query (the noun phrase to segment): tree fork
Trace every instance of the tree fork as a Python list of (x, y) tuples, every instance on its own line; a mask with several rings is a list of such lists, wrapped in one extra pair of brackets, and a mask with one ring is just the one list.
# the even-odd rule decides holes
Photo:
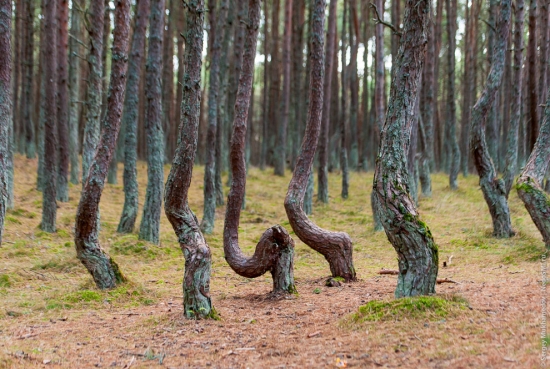
[(308, 115), (306, 130), (300, 153), (289, 186), (285, 201), (285, 209), (292, 228), (298, 237), (309, 246), (323, 255), (329, 263), (332, 277), (341, 277), (348, 281), (356, 281), (356, 275), (352, 257), (353, 248), (351, 239), (347, 233), (341, 232), (330, 232), (319, 227), (309, 220), (303, 209), (304, 197), (320, 133), (323, 98), (324, 64), (323, 46), (324, 42), (324, 22), (325, 0), (314, 0), (310, 60), (311, 66)]

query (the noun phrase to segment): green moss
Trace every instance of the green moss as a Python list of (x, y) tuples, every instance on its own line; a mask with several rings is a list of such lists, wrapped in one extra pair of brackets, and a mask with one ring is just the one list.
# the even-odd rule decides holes
[(72, 308), (72, 305), (68, 304), (69, 303), (62, 302), (55, 300), (50, 300), (46, 302), (46, 307), (45, 305), (46, 310), (51, 310), (68, 309)]
[(351, 316), (350, 320), (355, 323), (374, 321), (398, 321), (406, 319), (421, 320), (435, 320), (447, 317), (467, 308), (468, 304), (467, 300), (459, 296), (452, 295), (447, 297), (431, 296), (422, 296), (410, 298), (403, 298), (390, 301), (380, 301), (374, 300), (360, 307), (358, 311)]
[(101, 294), (95, 291), (87, 290), (83, 290), (81, 291), (77, 291), (67, 295), (62, 298), (66, 301), (70, 303), (89, 302), (95, 301), (99, 301), (103, 300)]
[(11, 284), (9, 276), (6, 274), (1, 274), (0, 277), (0, 287), (11, 287)]
[(18, 225), (22, 224), (20, 220), (14, 217), (10, 216), (6, 216), (5, 219), (6, 222), (9, 223), (16, 224), (20, 224)]

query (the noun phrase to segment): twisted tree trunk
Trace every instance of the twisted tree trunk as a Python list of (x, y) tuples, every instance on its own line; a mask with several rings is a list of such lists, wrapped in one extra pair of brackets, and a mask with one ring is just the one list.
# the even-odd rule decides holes
[(430, 19), (430, 2), (426, 0), (408, 0), (406, 4), (403, 31), (392, 82), (386, 120), (381, 133), (381, 145), (375, 170), (374, 187), (375, 199), (380, 210), (380, 216), (387, 236), (398, 254), (399, 273), (395, 297), (401, 297), (431, 294), (435, 292), (435, 286), (438, 270), (438, 250), (427, 224), (421, 221), (414, 202), (409, 195), (409, 174), (407, 168), (407, 154), (416, 105), (417, 93), (420, 81), (426, 48), (428, 27)]
[(352, 258), (352, 241), (348, 234), (343, 232), (330, 232), (319, 227), (309, 220), (303, 209), (303, 203), (308, 179), (310, 175), (315, 152), (319, 138), (323, 105), (324, 59), (323, 55), (324, 33), (324, 18), (325, 0), (314, 0), (313, 10), (310, 60), (311, 66), (311, 76), (309, 94), (309, 104), (306, 130), (300, 153), (297, 161), (285, 200), (285, 209), (293, 230), (302, 241), (323, 255), (329, 263), (331, 271), (333, 277), (342, 277), (348, 282), (356, 279)]
[(163, 195), (164, 173), (163, 169), (164, 161), (164, 137), (162, 125), (162, 93), (161, 89), (162, 67), (162, 48), (164, 24), (165, 6), (165, 0), (151, 0), (150, 21), (149, 44), (146, 71), (146, 120), (145, 128), (147, 140), (148, 181), (142, 219), (140, 226), (139, 238), (157, 244), (160, 240), (160, 219)]
[(110, 83), (105, 117), (103, 122), (99, 145), (95, 157), (91, 163), (88, 177), (85, 181), (77, 211), (75, 229), (75, 245), (78, 258), (88, 270), (92, 276), (98, 288), (103, 289), (113, 288), (118, 284), (124, 282), (125, 278), (120, 271), (118, 265), (100, 246), (98, 237), (99, 227), (99, 204), (107, 175), (110, 161), (114, 153), (121, 122), (122, 109), (126, 83), (130, 21), (130, 0), (117, 0), (115, 8), (115, 24), (112, 54)]
[(9, 141), (9, 128), (13, 121), (11, 92), (12, 64), (11, 30), (12, 8), (11, 0), (0, 0), (0, 54), (3, 58), (0, 62), (0, 100), (3, 102), (0, 105), (0, 248), (2, 245), (2, 239), (4, 228), (5, 215), (7, 206), (7, 185), (7, 168), (8, 152), (10, 148)]
[(165, 190), (165, 212), (174, 230), (185, 258), (185, 269), (183, 281), (184, 307), (184, 313), (187, 318), (216, 318), (216, 312), (212, 306), (209, 288), (211, 269), (211, 252), (200, 230), (198, 220), (189, 207), (188, 200), (188, 195), (197, 146), (201, 91), (201, 75), (203, 40), (203, 28), (205, 9), (203, 0), (189, 0), (187, 6), (185, 59), (181, 113), (182, 120), (180, 124), (178, 143)]
[(138, 115), (140, 95), (139, 90), (141, 75), (140, 71), (143, 57), (145, 52), (145, 40), (146, 32), (150, 10), (150, 0), (139, 0), (137, 8), (133, 33), (131, 49), (129, 55), (128, 78), (127, 80), (122, 121), (124, 132), (124, 160), (123, 183), (125, 198), (123, 210), (117, 231), (121, 233), (132, 233), (134, 228), (138, 212), (138, 202), (139, 196), (138, 192), (137, 171), (136, 165), (137, 159), (137, 131)]
[(485, 126), (489, 112), (495, 100), (497, 91), (500, 86), (504, 69), (505, 55), (509, 31), (511, 7), (510, 0), (503, 0), (501, 4), (500, 17), (497, 27), (497, 33), (494, 48), (493, 62), (482, 93), (472, 110), (470, 145), (473, 151), (475, 165), (480, 178), (480, 186), (490, 211), (493, 223), (493, 236), (506, 238), (515, 235), (511, 225), (509, 209), (503, 180), (498, 178), (485, 138)]

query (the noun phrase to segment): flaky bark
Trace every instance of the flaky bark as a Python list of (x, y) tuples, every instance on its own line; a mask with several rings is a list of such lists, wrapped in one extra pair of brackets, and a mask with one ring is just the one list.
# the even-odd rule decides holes
[(299, 157), (297, 161), (285, 200), (285, 209), (293, 230), (302, 241), (323, 255), (329, 263), (331, 271), (333, 277), (342, 277), (348, 282), (356, 279), (352, 258), (352, 241), (348, 234), (343, 232), (330, 232), (319, 227), (312, 222), (303, 211), (303, 204), (308, 178), (310, 174), (320, 132), (323, 98), (324, 66), (323, 48), (324, 40), (324, 16), (325, 0), (314, 0), (310, 59), (311, 67), (311, 76), (309, 94), (309, 104), (306, 130)]
[(254, 278), (270, 271), (273, 277), (273, 294), (296, 293), (293, 275), (293, 264), (294, 242), (286, 230), (279, 225), (269, 228), (262, 236), (252, 257), (248, 258), (242, 252), (239, 246), (238, 235), (240, 214), (245, 192), (246, 180), (245, 145), (249, 105), (253, 79), (255, 54), (260, 14), (260, 0), (249, 0), (249, 17), (245, 39), (242, 69), (240, 76), (239, 85), (235, 107), (235, 114), (231, 146), (231, 163), (233, 178), (228, 198), (224, 228), (224, 252), (226, 260), (236, 273), (247, 278)]
[(4, 228), (5, 215), (7, 206), (7, 180), (7, 168), (8, 152), (10, 148), (9, 141), (9, 128), (12, 124), (12, 108), (11, 89), (12, 67), (11, 29), (12, 7), (11, 0), (0, 0), (0, 54), (3, 58), (0, 62), (0, 157), (0, 248), (2, 245), (2, 239)]
[(374, 185), (375, 199), (386, 235), (398, 254), (399, 275), (395, 295), (401, 297), (431, 294), (435, 292), (435, 286), (438, 270), (438, 250), (427, 224), (421, 221), (414, 202), (409, 193), (409, 177), (413, 173), (408, 173), (406, 157), (416, 108), (417, 91), (419, 86), (426, 49), (428, 26), (430, 19), (430, 2), (426, 0), (408, 0), (406, 4), (402, 36), (393, 76), (386, 120), (381, 133), (381, 145), (375, 171)]
[(164, 173), (163, 169), (164, 161), (164, 137), (162, 125), (161, 79), (162, 75), (162, 48), (164, 24), (165, 6), (165, 0), (151, 0), (149, 42), (146, 72), (146, 114), (145, 129), (147, 137), (147, 146), (148, 180), (145, 200), (140, 228), (139, 238), (156, 244), (160, 243), (160, 219), (163, 195)]
[(185, 269), (183, 281), (184, 307), (184, 313), (187, 318), (203, 318), (216, 317), (216, 313), (212, 306), (209, 288), (211, 269), (211, 252), (200, 230), (197, 218), (188, 206), (188, 195), (197, 145), (200, 108), (201, 88), (201, 75), (203, 40), (203, 26), (205, 10), (204, 0), (191, 0), (187, 2), (186, 38), (183, 90), (183, 100), (181, 106), (181, 120), (177, 147), (170, 173), (166, 184), (165, 197), (165, 212), (176, 234), (185, 258)]
[(472, 110), (472, 114), (470, 144), (473, 151), (475, 165), (480, 178), (480, 186), (490, 211), (493, 222), (493, 235), (497, 237), (510, 237), (514, 235), (511, 224), (509, 210), (503, 181), (498, 178), (485, 138), (485, 126), (489, 112), (496, 97), (496, 93), (501, 83), (504, 67), (506, 47), (509, 30), (511, 8), (510, 0), (503, 0), (501, 4), (500, 17), (497, 27), (497, 33), (495, 41), (493, 62), (482, 93)]
[(99, 227), (99, 203), (107, 175), (110, 161), (114, 153), (118, 134), (120, 129), (122, 110), (126, 84), (130, 19), (130, 0), (117, 0), (115, 4), (115, 24), (111, 65), (111, 73), (106, 112), (103, 123), (98, 148), (90, 167), (88, 177), (85, 181), (77, 211), (75, 229), (75, 244), (78, 258), (88, 270), (92, 276), (98, 288), (103, 289), (114, 288), (117, 284), (122, 283), (125, 279), (114, 260), (101, 248), (98, 237)]
[(150, 0), (139, 0), (137, 9), (129, 59), (128, 74), (122, 121), (124, 128), (124, 161), (123, 184), (125, 197), (123, 210), (117, 231), (121, 233), (129, 233), (133, 232), (138, 212), (138, 202), (139, 196), (138, 192), (137, 171), (136, 165), (137, 159), (137, 135), (138, 111), (140, 96), (139, 90), (141, 73), (140, 74), (141, 65), (145, 51), (145, 40), (146, 32), (150, 10)]

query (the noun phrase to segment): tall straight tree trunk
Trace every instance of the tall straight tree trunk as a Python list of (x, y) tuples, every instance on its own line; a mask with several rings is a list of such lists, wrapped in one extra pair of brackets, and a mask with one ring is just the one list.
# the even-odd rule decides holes
[[(22, 63), (15, 62), (13, 66), (13, 77), (12, 85), (13, 91), (12, 93), (13, 107), (12, 111), (13, 115), (13, 120), (10, 137), (11, 137), (12, 152), (16, 150), (19, 151), (22, 149), (20, 140), (24, 126), (22, 127), (20, 113), (21, 105), (19, 99), (20, 95), (22, 67)], [(13, 27), (14, 35), (18, 36), (22, 34), (22, 21), (24, 18), (24, 0), (14, 0), (14, 18)], [(13, 59), (16, 61), (23, 59), (23, 50), (22, 43), (23, 37), (14, 37), (13, 50)], [(8, 169), (11, 173), (12, 178), (8, 179), (13, 182), (13, 167)], [(13, 184), (9, 183), (10, 188), (8, 192), (13, 192)], [(11, 193), (7, 196), (13, 196)], [(8, 160), (13, 162), (13, 159)]]
[(263, 74), (263, 90), (262, 113), (262, 139), (260, 157), (260, 169), (264, 171), (267, 164), (268, 141), (269, 139), (268, 127), (270, 107), (269, 97), (270, 99), (269, 79), (271, 68), (272, 59), (268, 60), (268, 56), (271, 52), (270, 45), (270, 41), (268, 37), (269, 15), (269, 6), (268, 1), (264, 1), (264, 35), (263, 44), (264, 48), (263, 53), (264, 53)]
[[(201, 224), (202, 233), (209, 234), (213, 232), (214, 227), (216, 204), (215, 165), (216, 141), (217, 123), (219, 84), (220, 86), (220, 62), (221, 46), (223, 35), (221, 32), (210, 32), (213, 39), (210, 51), (210, 69), (209, 80), (208, 103), (208, 128), (206, 140), (205, 153), (206, 158), (204, 180), (204, 215)], [(217, 28), (221, 26), (226, 22), (228, 10), (228, 0), (222, 0), (222, 1), (214, 19)], [(212, 7), (210, 11), (215, 11)]]
[(9, 137), (10, 139), (9, 131), (13, 121), (11, 92), (12, 90), (11, 82), (12, 76), (12, 56), (11, 33), (12, 5), (10, 0), (0, 0), (0, 54), (3, 58), (0, 62), (0, 99), (3, 103), (0, 106), (0, 248), (2, 245), (2, 239), (4, 230), (5, 216), (7, 205), (7, 171), (8, 150), (10, 150)]
[(455, 56), (456, 42), (457, 0), (446, 0), (447, 24), (448, 45), (447, 56), (447, 74), (448, 72), (447, 87), (447, 140), (449, 147), (448, 151), (451, 157), (449, 159), (450, 164), (449, 181), (450, 186), (453, 190), (458, 188), (457, 178), (460, 167), (460, 151), (456, 134), (456, 108), (455, 85), (455, 66), (456, 68)]
[(240, 77), (235, 109), (231, 147), (231, 161), (233, 177), (227, 205), (224, 229), (224, 252), (226, 260), (236, 273), (247, 278), (253, 278), (263, 275), (269, 270), (273, 277), (273, 295), (287, 294), (296, 292), (293, 275), (294, 242), (286, 230), (278, 225), (272, 227), (265, 231), (260, 240), (253, 256), (249, 258), (244, 255), (239, 247), (238, 234), (240, 214), (245, 192), (246, 179), (245, 147), (248, 112), (253, 80), (257, 35), (259, 27), (260, 9), (260, 0), (249, 0), (249, 17), (245, 39), (243, 59), (243, 67)]
[[(46, 103), (45, 94), (45, 86), (46, 82), (44, 70), (44, 54), (46, 38), (44, 32), (44, 16), (40, 20), (40, 30), (39, 53), (39, 64), (37, 77), (39, 78), (37, 99), (38, 103), (38, 112), (37, 116), (38, 120), (37, 131), (37, 145), (38, 157), (37, 180), (37, 191), (43, 191), (44, 185), (44, 164), (45, 160), (44, 155), (44, 150), (45, 138), (44, 131), (45, 101)], [(41, 0), (40, 10), (40, 14), (44, 14), (44, 8), (45, 2)], [(8, 167), (8, 185), (9, 187), (10, 174), (13, 176), (13, 172), (10, 173), (10, 171)], [(10, 165), (10, 161), (8, 159), (8, 165)], [(13, 129), (13, 124), (10, 128)], [(9, 154), (12, 153), (10, 149)], [(9, 199), (9, 192), (8, 194), (8, 201)]]
[(546, 102), (545, 111), (538, 138), (527, 162), (518, 180), (517, 187), (518, 193), (535, 224), (541, 233), (548, 251), (550, 248), (550, 196), (544, 192), (542, 187), (544, 176), (548, 169), (550, 162), (550, 96)]
[(496, 29), (496, 36), (494, 46), (493, 62), (482, 93), (472, 110), (471, 134), (470, 141), (474, 156), (474, 160), (480, 179), (480, 185), (491, 214), (493, 222), (493, 235), (497, 237), (506, 238), (514, 235), (511, 224), (508, 204), (503, 180), (499, 179), (489, 153), (489, 149), (485, 139), (485, 126), (489, 112), (495, 100), (497, 91), (500, 86), (504, 69), (505, 55), (509, 31), (511, 7), (510, 0), (501, 1), (500, 17)]
[(175, 136), (173, 127), (176, 126), (174, 119), (174, 65), (173, 61), (174, 57), (174, 36), (175, 8), (175, 4), (178, 0), (167, 0), (166, 6), (169, 11), (166, 21), (166, 26), (164, 31), (163, 54), (162, 87), (163, 123), (165, 155), (164, 163), (169, 163), (174, 154), (175, 144)]
[(27, 158), (32, 159), (36, 156), (35, 133), (34, 122), (31, 109), (34, 105), (33, 96), (33, 77), (34, 55), (34, 0), (25, 0), (25, 58), (23, 68), (23, 73), (24, 81), (23, 85), (22, 98), (25, 102), (22, 113), (25, 126), (25, 148)]
[(180, 106), (183, 96), (183, 89), (180, 87), (183, 85), (184, 71), (184, 51), (185, 41), (183, 37), (183, 33), (186, 28), (185, 23), (186, 19), (185, 14), (185, 8), (183, 3), (176, 1), (176, 24), (178, 25), (176, 30), (177, 46), (178, 68), (176, 89), (175, 120), (173, 124), (174, 126), (176, 141), (174, 149), (174, 153), (177, 146), (177, 141), (179, 125), (182, 115)]
[(290, 89), (291, 83), (290, 79), (291, 63), (292, 28), (292, 0), (285, 0), (285, 22), (283, 38), (283, 72), (282, 109), (282, 119), (280, 124), (278, 124), (276, 151), (274, 157), (275, 171), (275, 175), (284, 176), (286, 167), (287, 153), (287, 132), (290, 110)]
[[(434, 48), (433, 61), (434, 69), (432, 93), (433, 109), (433, 115), (432, 122), (427, 119), (426, 133), (429, 135), (430, 129), (431, 127), (432, 131), (434, 153), (434, 166), (431, 171), (444, 169), (444, 167), (440, 136), (441, 126), (439, 103), (439, 82), (438, 84), (440, 65), (440, 60), (439, 56), (442, 42), (443, 6), (445, 0), (436, 0), (436, 13), (433, 31)], [(430, 127), (430, 122), (433, 125)]]
[[(372, 149), (372, 145), (369, 144), (369, 138), (373, 135), (372, 126), (369, 112), (370, 88), (369, 77), (368, 79), (369, 71), (368, 66), (365, 62), (362, 83), (362, 98), (361, 105), (362, 109), (361, 122), (361, 161), (360, 159), (362, 171), (369, 171), (370, 163), (373, 162), (374, 154)], [(370, 26), (369, 17), (369, 4), (363, 3), (361, 5), (361, 14), (363, 53), (362, 57), (364, 61), (368, 59), (369, 51), (369, 45), (368, 45)]]
[(348, 74), (349, 65), (346, 65), (347, 46), (346, 33), (346, 26), (347, 14), (349, 11), (349, 0), (345, 0), (342, 21), (341, 55), (341, 63), (342, 67), (341, 76), (341, 110), (339, 119), (340, 141), (340, 164), (342, 172), (342, 185), (341, 196), (343, 199), (347, 199), (349, 194), (349, 172), (348, 163), (347, 140), (347, 127), (346, 127), (348, 118), (347, 101), (347, 86), (349, 81)]
[[(500, 91), (497, 89), (495, 99), (488, 114), (486, 125), (486, 141), (488, 146), (489, 154), (494, 163), (498, 165), (499, 157), (498, 146), (499, 142), (500, 126), (499, 108), (500, 102)], [(498, 12), (499, 2), (498, 0), (489, 0), (489, 17), (487, 26), (488, 38), (487, 46), (489, 60), (492, 67), (495, 57), (494, 48), (496, 37), (495, 32)]]
[(145, 129), (147, 137), (147, 147), (148, 181), (142, 219), (140, 226), (139, 239), (158, 244), (160, 240), (160, 217), (163, 195), (164, 173), (163, 169), (164, 161), (164, 137), (162, 125), (162, 90), (161, 86), (162, 70), (162, 48), (164, 24), (165, 6), (165, 0), (151, 0), (149, 43), (146, 71), (146, 115)]
[(524, 0), (517, 0), (515, 6), (514, 44), (514, 57), (512, 83), (513, 92), (511, 104), (511, 117), (507, 140), (506, 151), (506, 164), (505, 171), (503, 175), (506, 196), (508, 197), (517, 171), (518, 157), (518, 143), (519, 127), (522, 116), (522, 96), (523, 74), (522, 66), (523, 64), (523, 35), (524, 13)]
[(183, 92), (183, 100), (181, 104), (181, 119), (177, 147), (166, 186), (165, 197), (165, 212), (175, 232), (185, 259), (185, 268), (183, 282), (183, 295), (184, 313), (186, 317), (190, 319), (216, 317), (216, 312), (212, 306), (209, 287), (211, 271), (211, 252), (200, 230), (197, 218), (189, 207), (188, 200), (188, 192), (191, 182), (192, 173), (197, 147), (201, 92), (201, 75), (203, 40), (203, 28), (205, 9), (204, 0), (192, 0), (187, 2), (186, 37)]
[(358, 125), (359, 103), (359, 83), (357, 62), (359, 46), (359, 23), (357, 11), (357, 0), (349, 0), (349, 33), (350, 51), (349, 78), (350, 103), (349, 116), (349, 131), (348, 135), (349, 139), (348, 145), (349, 155), (349, 167), (354, 171), (358, 170), (359, 158), (359, 136)]
[(528, 25), (529, 23), (529, 36), (527, 48), (527, 60), (529, 65), (528, 70), (528, 86), (529, 90), (528, 95), (529, 107), (528, 111), (529, 121), (529, 132), (528, 149), (532, 150), (538, 135), (539, 128), (538, 113), (538, 106), (539, 102), (537, 84), (537, 0), (530, 0)]
[(294, 6), (292, 24), (293, 31), (292, 38), (292, 69), (291, 74), (292, 88), (291, 111), (290, 130), (291, 132), (289, 136), (291, 141), (291, 169), (294, 168), (298, 154), (299, 146), (301, 143), (301, 126), (303, 122), (302, 116), (303, 112), (303, 63), (304, 55), (303, 32), (305, 20), (305, 0), (293, 0)]
[(88, 65), (89, 69), (86, 108), (86, 122), (84, 130), (84, 134), (82, 152), (82, 181), (84, 187), (90, 165), (94, 157), (99, 139), (101, 111), (102, 91), (102, 83), (103, 63), (102, 59), (103, 49), (103, 28), (105, 5), (103, 1), (98, 0), (96, 1), (91, 1), (87, 14), (89, 23), (88, 30), (89, 34)]
[(99, 228), (99, 204), (106, 178), (110, 161), (114, 154), (116, 143), (120, 128), (128, 64), (128, 50), (130, 26), (130, 0), (117, 0), (115, 4), (115, 23), (112, 53), (110, 81), (106, 111), (103, 121), (98, 149), (91, 164), (87, 180), (85, 181), (77, 211), (75, 229), (75, 244), (78, 258), (91, 274), (97, 287), (101, 289), (113, 288), (126, 280), (115, 261), (101, 248), (98, 238)]
[(137, 160), (137, 148), (138, 114), (140, 95), (139, 91), (141, 75), (140, 71), (143, 58), (145, 51), (145, 40), (146, 32), (150, 10), (150, 0), (139, 0), (135, 18), (135, 24), (132, 37), (131, 49), (129, 55), (128, 77), (126, 84), (126, 90), (122, 120), (124, 136), (124, 161), (123, 184), (125, 196), (124, 206), (118, 227), (117, 232), (124, 233), (133, 233), (138, 212), (138, 205), (139, 199), (136, 164)]
[(430, 1), (407, 0), (405, 10), (403, 30), (392, 82), (387, 116), (381, 135), (381, 144), (375, 172), (374, 185), (375, 196), (386, 235), (398, 254), (399, 273), (395, 296), (399, 297), (434, 294), (438, 269), (438, 250), (427, 224), (421, 221), (414, 202), (409, 195), (409, 177), (413, 173), (408, 173), (406, 157), (416, 108), (417, 90), (420, 83), (427, 42), (428, 26), (430, 19)]
[(331, 103), (332, 81), (332, 77), (335, 67), (333, 67), (336, 39), (337, 0), (330, 0), (328, 22), (327, 45), (325, 51), (325, 70), (324, 93), (321, 129), (318, 151), (319, 154), (318, 180), (318, 200), (324, 203), (328, 203), (328, 162), (329, 140), (330, 109)]
[(271, 30), (271, 37), (272, 41), (271, 46), (270, 79), (269, 117), (268, 115), (268, 148), (266, 161), (268, 165), (273, 165), (275, 160), (281, 154), (276, 151), (274, 146), (277, 135), (277, 129), (280, 123), (280, 105), (281, 73), (280, 48), (279, 20), (280, 18), (280, 0), (273, 0)]
[(81, 11), (84, 7), (82, 0), (72, 0), (70, 31), (71, 36), (69, 39), (69, 110), (68, 120), (69, 140), (70, 180), (72, 184), (76, 184), (80, 183), (79, 156), (80, 147), (79, 142), (79, 120), (81, 105), (80, 101), (81, 77), (80, 59), (82, 50), (79, 43), (81, 34)]
[(57, 132), (58, 136), (57, 149), (58, 170), (57, 177), (57, 200), (64, 202), (68, 202), (69, 151), (68, 112), (69, 112), (68, 77), (68, 0), (58, 0), (57, 12), (58, 22), (57, 47), (57, 80), (58, 86), (57, 95)]
[(332, 277), (341, 277), (348, 281), (356, 280), (356, 276), (352, 256), (353, 249), (351, 239), (347, 233), (341, 232), (331, 232), (323, 229), (314, 224), (307, 216), (303, 210), (303, 205), (308, 179), (311, 173), (313, 161), (319, 138), (322, 118), (323, 102), (324, 64), (323, 48), (324, 42), (325, 0), (313, 0), (312, 15), (311, 49), (309, 55), (311, 66), (311, 71), (309, 89), (309, 103), (306, 129), (301, 149), (285, 199), (285, 209), (292, 228), (297, 236), (306, 244), (322, 254), (329, 263)]
[[(548, 72), (548, 63), (544, 62), (549, 60), (550, 54), (549, 55), (550, 47), (550, 0), (541, 0), (540, 7), (540, 18), (538, 22), (539, 32), (538, 31), (540, 49), (539, 54), (539, 84), (538, 95), (540, 103), (547, 100), (547, 96), (548, 82), (550, 78)], [(543, 107), (539, 105), (539, 116), (543, 117)]]
[[(57, 212), (56, 193), (56, 176), (57, 172), (56, 163), (57, 137), (56, 125), (57, 121), (57, 83), (46, 83), (44, 96), (45, 100), (44, 123), (45, 140), (44, 145), (44, 183), (43, 196), (41, 229), (47, 232), (56, 232), (56, 216)], [(57, 6), (57, 0), (44, 0), (44, 35), (46, 39), (44, 46), (44, 67), (43, 71), (46, 81), (57, 81), (57, 21), (56, 16)]]

